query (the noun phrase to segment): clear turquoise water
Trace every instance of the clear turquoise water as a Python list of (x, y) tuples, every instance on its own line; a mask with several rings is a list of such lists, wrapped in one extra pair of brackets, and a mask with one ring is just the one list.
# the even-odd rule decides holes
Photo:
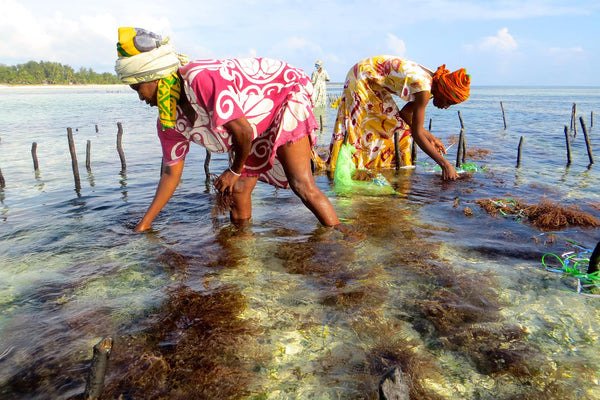
[[(315, 177), (345, 222), (368, 236), (362, 243), (351, 243), (321, 226), (292, 193), (261, 184), (255, 189), (252, 235), (233, 238), (225, 216), (211, 216), (213, 196), (204, 186), (204, 149), (195, 145), (188, 157), (181, 186), (156, 221), (152, 233), (138, 234), (131, 232), (153, 196), (160, 169), (160, 147), (154, 131), (156, 112), (138, 101), (134, 92), (124, 87), (0, 88), (0, 168), (7, 184), (0, 194), (0, 397), (10, 399), (74, 398), (83, 392), (93, 345), (107, 335), (116, 340), (107, 375), (106, 392), (112, 398), (150, 398), (159, 385), (176, 399), (184, 393), (213, 392), (213, 398), (336, 398), (353, 399), (376, 398), (378, 378), (392, 366), (399, 365), (410, 374), (413, 393), (425, 398), (459, 399), (560, 398), (570, 392), (584, 399), (600, 398), (598, 299), (573, 292), (574, 281), (542, 268), (541, 255), (574, 250), (569, 240), (591, 249), (600, 239), (597, 229), (571, 228), (549, 235), (516, 220), (491, 217), (477, 206), (474, 200), (512, 197), (534, 204), (545, 197), (599, 216), (598, 165), (590, 166), (580, 126), (572, 144), (572, 165), (566, 166), (564, 126), (569, 125), (573, 102), (589, 126), (591, 113), (600, 112), (599, 88), (474, 87), (469, 101), (448, 110), (427, 109), (433, 133), (447, 143), (460, 132), (458, 110), (463, 118), (468, 148), (490, 150), (482, 159), (470, 160), (487, 169), (453, 183), (444, 183), (428, 158), (420, 151), (418, 168), (385, 173), (400, 194), (396, 196), (339, 195), (327, 173)], [(82, 188), (75, 192), (66, 131), (73, 128)], [(117, 122), (123, 123), (127, 169), (123, 175), (116, 147)], [(320, 144), (328, 144), (336, 110), (326, 110)], [(220, 377), (192, 384), (194, 371), (219, 371)], [(225, 155), (212, 155), (211, 171), (217, 173), (227, 168)], [(36, 141), (40, 170), (34, 173), (30, 150)], [(515, 168), (519, 137), (524, 136), (521, 168)], [(86, 141), (91, 140), (91, 173), (85, 168)], [(589, 129), (593, 149), (597, 151), (596, 127)], [(504, 129), (500, 100), (504, 105), (508, 126)], [(330, 85), (330, 93), (340, 93), (340, 85)], [(204, 338), (195, 348), (190, 338)], [(186, 361), (176, 367), (175, 355)], [(455, 158), (456, 144), (447, 157)]]

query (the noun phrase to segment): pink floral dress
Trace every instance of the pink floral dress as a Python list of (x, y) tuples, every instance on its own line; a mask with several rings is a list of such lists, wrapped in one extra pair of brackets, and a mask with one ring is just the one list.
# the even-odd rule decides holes
[(196, 121), (190, 121), (179, 108), (175, 127), (163, 130), (159, 121), (157, 126), (165, 163), (171, 166), (184, 159), (192, 142), (202, 145), (212, 152), (224, 153), (232, 149), (232, 137), (223, 126), (227, 122), (243, 117), (247, 119), (253, 130), (252, 149), (242, 172), (242, 176), (257, 176), (261, 180), (277, 187), (288, 188), (288, 183), (284, 171), (276, 155), (277, 148), (288, 142), (295, 142), (306, 136), (310, 136), (311, 146), (316, 143), (315, 130), (318, 126), (312, 111), (311, 97), (313, 88), (310, 80), (303, 71), (280, 61), (264, 58), (250, 58), (246, 59), (197, 60), (178, 69), (183, 79), (183, 88), (196, 114)]

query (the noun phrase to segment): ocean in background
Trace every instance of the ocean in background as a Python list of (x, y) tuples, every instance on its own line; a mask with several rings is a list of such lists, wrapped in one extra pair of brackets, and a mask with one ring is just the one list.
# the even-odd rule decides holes
[[(157, 111), (144, 104), (130, 88), (120, 85), (72, 87), (0, 87), (0, 169), (6, 183), (0, 190), (0, 399), (73, 399), (83, 397), (94, 345), (106, 336), (114, 339), (102, 398), (321, 399), (376, 399), (380, 377), (395, 366), (403, 370), (413, 399), (600, 399), (600, 298), (578, 292), (578, 280), (557, 271), (565, 253), (588, 257), (600, 239), (598, 228), (569, 227), (551, 232), (539, 231), (517, 215), (491, 216), (478, 205), (479, 199), (515, 199), (531, 205), (547, 199), (600, 217), (600, 167), (590, 162), (579, 118), (585, 121), (592, 149), (600, 156), (597, 126), (591, 126), (592, 117), (600, 112), (600, 88), (562, 87), (473, 87), (469, 101), (442, 111), (428, 105), (426, 124), (448, 147), (461, 132), (460, 115), (473, 169), (455, 182), (442, 182), (440, 170), (419, 150), (416, 168), (383, 171), (396, 195), (340, 192), (327, 172), (314, 177), (345, 223), (367, 236), (359, 243), (348, 241), (337, 232), (323, 227), (292, 193), (259, 183), (253, 195), (253, 223), (249, 232), (241, 237), (213, 210), (214, 194), (205, 183), (205, 149), (193, 145), (177, 192), (146, 233), (132, 232), (152, 199), (159, 177), (162, 151), (155, 131)], [(336, 109), (315, 110), (324, 127), (318, 134), (320, 147), (330, 143)], [(76, 191), (66, 129), (73, 131), (82, 188)], [(567, 166), (565, 126), (570, 127), (573, 105), (577, 108), (576, 132), (570, 131), (572, 162)], [(209, 170), (217, 175), (227, 168), (227, 155), (213, 154)], [(118, 122), (122, 124), (126, 168), (123, 172), (116, 144)], [(33, 170), (31, 143), (37, 143), (38, 172)], [(328, 85), (332, 99), (342, 91), (341, 84)], [(454, 162), (458, 145), (453, 144), (446, 156)], [(87, 142), (90, 146), (90, 171), (85, 168)], [(517, 168), (518, 145), (522, 137), (521, 162)], [(500, 101), (504, 107), (507, 125), (505, 129)]]

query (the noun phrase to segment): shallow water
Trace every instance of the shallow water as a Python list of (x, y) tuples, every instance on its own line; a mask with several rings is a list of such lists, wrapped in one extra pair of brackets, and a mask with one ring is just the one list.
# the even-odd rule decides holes
[[(115, 340), (108, 368), (103, 398), (320, 399), (376, 399), (379, 378), (394, 365), (403, 368), (414, 399), (527, 399), (600, 398), (598, 299), (574, 292), (576, 280), (542, 268), (542, 254), (574, 250), (573, 242), (592, 249), (600, 239), (598, 229), (570, 227), (553, 234), (536, 229), (523, 221), (488, 215), (474, 202), (479, 199), (518, 198), (531, 204), (547, 197), (598, 216), (600, 174), (589, 162), (581, 128), (572, 142), (573, 163), (566, 167), (564, 126), (570, 124), (572, 103), (586, 122), (600, 107), (600, 91), (596, 88), (547, 88), (475, 87), (468, 102), (447, 110), (427, 109), (433, 133), (447, 143), (460, 134), (459, 111), (464, 122), (468, 148), (490, 150), (483, 158), (468, 160), (484, 168), (453, 183), (444, 183), (426, 155), (419, 151), (417, 168), (384, 172), (398, 195), (378, 196), (339, 193), (327, 173), (315, 178), (345, 222), (368, 237), (356, 244), (321, 226), (292, 193), (259, 183), (254, 194), (253, 224), (248, 235), (237, 236), (224, 216), (211, 216), (213, 197), (204, 184), (204, 149), (192, 147), (180, 187), (147, 234), (131, 232), (153, 196), (160, 169), (160, 147), (154, 131), (156, 112), (140, 102), (132, 90), (118, 86), (79, 88), (0, 88), (0, 168), (7, 184), (0, 192), (0, 396), (7, 399), (79, 399), (85, 387), (93, 346), (107, 335)], [(73, 129), (82, 188), (75, 190), (66, 132), (67, 126)], [(123, 123), (127, 169), (123, 174), (116, 146), (117, 121)], [(328, 144), (336, 112), (327, 108), (319, 144)], [(214, 174), (226, 169), (226, 156), (213, 154), (210, 167)], [(29, 149), (36, 141), (40, 170), (35, 174)], [(520, 169), (515, 167), (519, 137), (525, 138)], [(91, 141), (91, 172), (85, 169), (86, 140)], [(499, 101), (503, 101), (508, 126), (505, 131)], [(595, 128), (589, 128), (592, 146), (596, 150)], [(330, 85), (330, 93), (340, 93), (340, 85)], [(456, 144), (447, 157), (456, 157)]]

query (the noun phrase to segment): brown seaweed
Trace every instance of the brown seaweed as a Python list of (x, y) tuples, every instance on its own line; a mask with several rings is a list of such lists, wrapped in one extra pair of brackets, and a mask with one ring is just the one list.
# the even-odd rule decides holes
[(200, 293), (183, 286), (173, 291), (165, 309), (155, 316), (156, 322), (145, 334), (118, 340), (115, 348), (111, 377), (102, 397), (109, 398), (120, 398), (187, 399), (191, 398), (240, 399), (247, 397), (252, 374), (253, 363), (260, 363), (261, 358), (259, 350), (248, 350), (250, 341), (256, 347), (254, 340), (248, 340), (260, 334), (248, 321), (238, 318), (239, 313), (247, 306), (241, 294), (232, 288), (222, 288), (210, 293)]
[(582, 211), (580, 207), (576, 205), (572, 205), (565, 207), (555, 202), (545, 199), (536, 204), (528, 205), (513, 199), (496, 199), (486, 199), (476, 200), (477, 204), (490, 215), (495, 216), (499, 214), (521, 217), (525, 217), (525, 221), (537, 228), (545, 231), (563, 229), (569, 226), (592, 227), (596, 227), (600, 226), (600, 221), (593, 215), (587, 212)]
[(215, 218), (221, 215), (227, 215), (231, 209), (234, 201), (232, 194), (228, 193), (222, 192), (216, 189), (215, 183), (219, 176), (211, 173), (210, 178), (212, 186), (212, 190), (214, 193), (214, 202), (213, 207), (211, 211), (211, 217)]

